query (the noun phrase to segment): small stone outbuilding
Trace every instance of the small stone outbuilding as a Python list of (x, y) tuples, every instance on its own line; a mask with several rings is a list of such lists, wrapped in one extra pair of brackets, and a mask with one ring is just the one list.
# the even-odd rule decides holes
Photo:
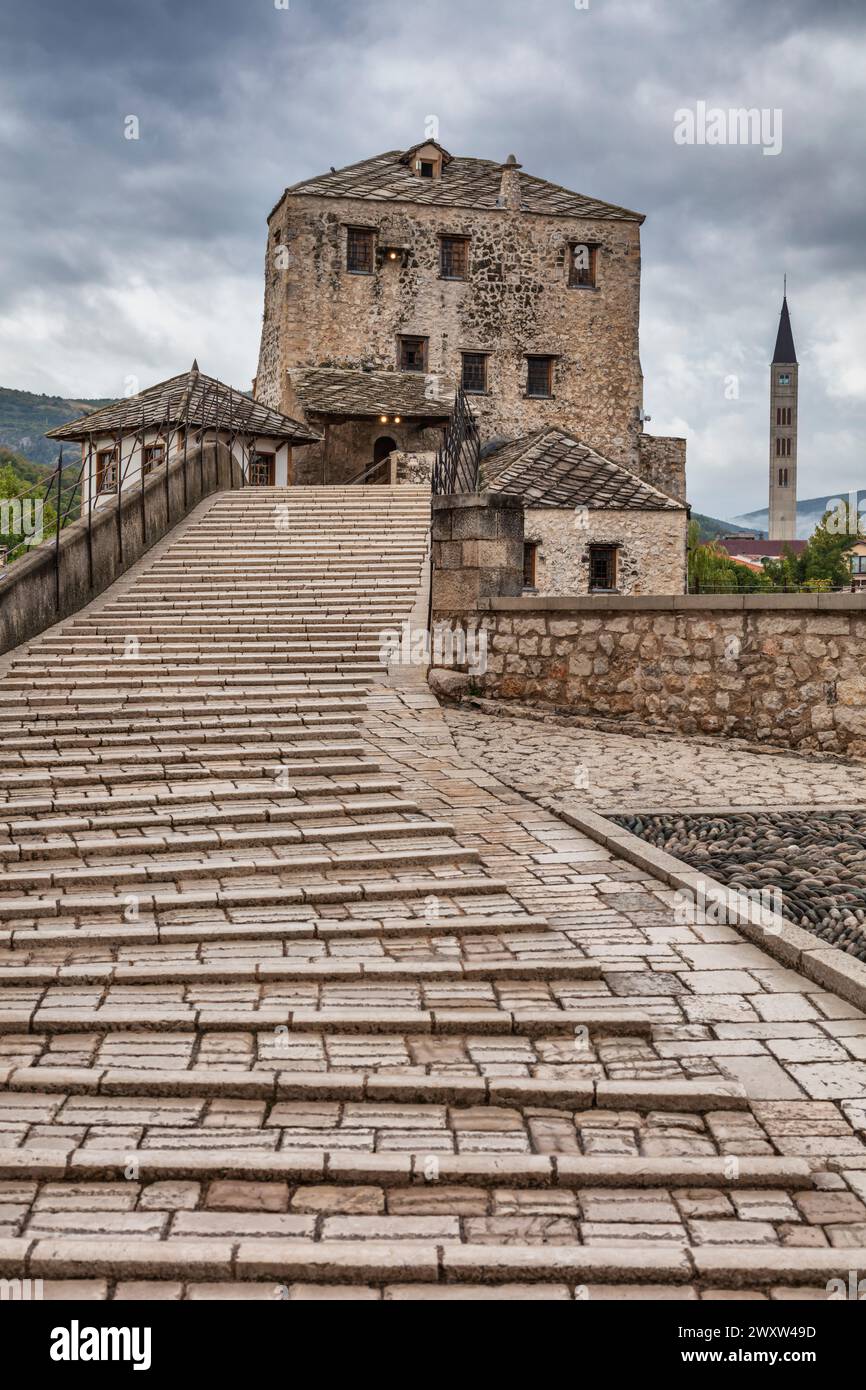
[(620, 464), (602, 456), (564, 428), (545, 429), (487, 452), (482, 461), (485, 486), (491, 491), (520, 495), (524, 504), (524, 590), (540, 595), (575, 596), (597, 593), (674, 595), (686, 592), (688, 507), (684, 501), (660, 490)]

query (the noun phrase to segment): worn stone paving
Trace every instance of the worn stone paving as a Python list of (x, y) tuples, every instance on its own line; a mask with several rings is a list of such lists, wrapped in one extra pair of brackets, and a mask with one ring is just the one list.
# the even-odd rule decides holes
[[(676, 923), (671, 892), (514, 789), (508, 757), (471, 757), (417, 672), (384, 684), (377, 635), (416, 603), (430, 501), (419, 490), (371, 488), (349, 494), (293, 489), (290, 539), (274, 532), (270, 493), (219, 496), (98, 606), (16, 654), (0, 681), (0, 724), (30, 740), (20, 766), (0, 775), (0, 1184), (0, 1276), (43, 1278), (48, 1298), (827, 1298), (828, 1282), (866, 1264), (866, 1016), (720, 925)], [(241, 727), (244, 757), (221, 758), (221, 735)], [(105, 740), (125, 751), (104, 765), (87, 756)], [(377, 553), (386, 509), (393, 571)], [(136, 664), (117, 655), (131, 632), (141, 639)], [(205, 672), (202, 653), (219, 639), (220, 653)]]
[(461, 756), (485, 766), (493, 766), (508, 783), (531, 796), (564, 794), (603, 813), (674, 808), (684, 809), (837, 805), (866, 807), (866, 763), (760, 748), (724, 739), (662, 737), (654, 731), (642, 736), (583, 727), (566, 719), (512, 717), (506, 704), (486, 701), (487, 713), (466, 705), (448, 707), (445, 716)]

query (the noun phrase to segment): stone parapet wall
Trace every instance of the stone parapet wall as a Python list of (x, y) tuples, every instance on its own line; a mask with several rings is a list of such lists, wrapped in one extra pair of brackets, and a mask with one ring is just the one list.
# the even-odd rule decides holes
[(617, 597), (565, 599), (483, 599), (459, 615), (434, 609), (434, 618), (487, 633), (487, 670), (473, 676), (473, 688), (486, 696), (552, 704), (580, 715), (636, 721), (674, 733), (723, 735), (866, 758), (866, 595), (833, 595)]
[(189, 453), (185, 464), (180, 458), (154, 473), (126, 491), (110, 505), (95, 507), (91, 516), (73, 522), (61, 531), (59, 543), (59, 585), (54, 538), (49, 538), (11, 566), (0, 583), (0, 655), (80, 609), (108, 587), (206, 497), (216, 491), (242, 486), (240, 467), (225, 445), (210, 443)]
[(474, 610), (479, 603), (492, 597), (520, 595), (523, 585), (524, 516), (522, 499), (505, 493), (484, 492), (432, 497), (432, 610), (437, 615)]

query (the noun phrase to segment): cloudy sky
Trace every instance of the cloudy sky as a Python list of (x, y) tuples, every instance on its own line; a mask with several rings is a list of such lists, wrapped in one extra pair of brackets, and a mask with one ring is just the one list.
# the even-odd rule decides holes
[[(146, 385), (185, 369), (195, 354), (205, 370), (247, 388), (256, 367), (266, 217), (286, 184), (422, 138), (427, 115), (439, 116), (441, 142), (454, 153), (501, 159), (514, 150), (528, 172), (648, 214), (643, 237), (642, 359), (651, 432), (688, 435), (690, 499), (699, 510), (726, 516), (766, 504), (768, 373), (785, 271), (801, 372), (800, 496), (866, 485), (866, 0), (86, 0), (3, 0), (0, 9), (0, 385), (39, 392), (94, 396), (121, 395), (131, 377)], [(692, 145), (675, 142), (675, 112), (698, 104), (781, 111), (781, 152), (766, 156), (760, 144)], [(139, 139), (125, 139), (129, 115), (138, 118)]]

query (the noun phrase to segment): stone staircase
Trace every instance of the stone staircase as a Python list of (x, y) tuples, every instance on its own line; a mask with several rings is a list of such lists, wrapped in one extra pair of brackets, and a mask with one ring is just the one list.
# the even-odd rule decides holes
[[(747, 1090), (714, 1072), (698, 1079), (660, 1061), (652, 1041), (670, 1021), (655, 996), (620, 998), (578, 932), (551, 922), (521, 868), (537, 848), (535, 807), (461, 777), (424, 684), (388, 687), (381, 659), (382, 633), (407, 619), (423, 589), (429, 530), (429, 490), (381, 488), (249, 490), (214, 497), (91, 608), (5, 659), (0, 686), (0, 1276), (43, 1279), (48, 1298), (425, 1298), (726, 1297), (819, 1286), (866, 1253), (825, 1244), (756, 1244), (756, 1233), (847, 1185), (829, 1163), (759, 1140)], [(567, 851), (577, 840), (547, 816), (544, 831)], [(644, 1079), (617, 1070), (624, 1055), (643, 1060)]]

